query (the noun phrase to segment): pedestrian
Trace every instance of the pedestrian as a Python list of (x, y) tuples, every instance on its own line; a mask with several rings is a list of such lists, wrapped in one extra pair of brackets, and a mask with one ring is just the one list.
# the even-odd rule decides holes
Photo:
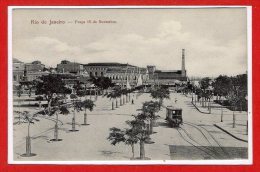
[(134, 99), (132, 99), (132, 104), (134, 104)]

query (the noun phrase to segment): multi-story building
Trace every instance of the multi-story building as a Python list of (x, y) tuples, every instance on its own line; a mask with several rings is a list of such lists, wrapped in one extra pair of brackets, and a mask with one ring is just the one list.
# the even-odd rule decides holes
[(141, 78), (143, 80), (148, 80), (148, 73), (147, 68), (142, 68), (128, 64), (116, 63), (90, 63), (85, 65), (84, 66), (85, 70), (87, 71), (90, 76), (98, 77), (103, 76), (110, 78), (112, 81), (113, 82), (119, 85), (123, 85), (125, 86), (127, 82), (127, 80), (129, 84), (133, 86), (137, 84), (137, 80)]
[(17, 59), (15, 58), (13, 58), (13, 82), (14, 85), (18, 85), (21, 80), (22, 82), (24, 75), (25, 64)]
[(185, 51), (186, 50), (182, 49), (182, 66), (181, 70), (156, 70), (156, 67), (154, 66), (147, 66), (147, 67), (149, 74), (149, 79), (148, 83), (158, 82), (159, 84), (164, 85), (174, 85), (176, 81), (176, 80), (181, 81), (187, 81), (188, 78), (187, 78), (185, 66)]
[(74, 62), (66, 61), (68, 60), (64, 60), (59, 64), (57, 64), (57, 72), (60, 73), (69, 73), (78, 74), (82, 74), (84, 70), (83, 64), (78, 63)]
[(15, 58), (13, 58), (13, 83), (14, 85), (18, 85), (20, 82), (25, 81), (32, 81), (42, 76), (43, 75), (47, 75), (50, 73), (46, 71), (44, 71), (45, 65), (41, 64), (41, 62), (39, 61), (35, 61), (31, 63), (24, 63)]
[(30, 72), (36, 72), (43, 71), (43, 70), (45, 67), (46, 66), (39, 61), (34, 61), (31, 63), (27, 63), (25, 64), (26, 68), (27, 71)]

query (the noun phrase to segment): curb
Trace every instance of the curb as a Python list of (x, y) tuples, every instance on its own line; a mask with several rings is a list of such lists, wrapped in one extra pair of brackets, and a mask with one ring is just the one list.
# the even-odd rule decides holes
[(204, 112), (199, 109), (192, 101), (191, 103), (200, 113), (209, 114), (211, 113), (208, 112)]
[(216, 124), (213, 125), (218, 128), (229, 135), (238, 140), (244, 142), (248, 143), (248, 140), (245, 140), (237, 137), (226, 130)]

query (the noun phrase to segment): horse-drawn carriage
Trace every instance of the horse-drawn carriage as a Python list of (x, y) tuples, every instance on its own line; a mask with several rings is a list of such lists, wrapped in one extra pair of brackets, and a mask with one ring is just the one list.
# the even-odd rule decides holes
[(179, 125), (183, 123), (182, 114), (182, 109), (180, 108), (175, 108), (171, 106), (167, 106), (166, 109), (166, 119), (168, 123), (171, 127), (179, 127)]

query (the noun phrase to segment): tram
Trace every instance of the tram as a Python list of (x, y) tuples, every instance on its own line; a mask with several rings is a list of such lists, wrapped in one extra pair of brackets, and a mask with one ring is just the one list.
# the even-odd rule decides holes
[(180, 108), (175, 108), (172, 106), (167, 106), (166, 109), (166, 119), (165, 119), (171, 127), (179, 127), (180, 124), (183, 124), (182, 111), (182, 109)]

